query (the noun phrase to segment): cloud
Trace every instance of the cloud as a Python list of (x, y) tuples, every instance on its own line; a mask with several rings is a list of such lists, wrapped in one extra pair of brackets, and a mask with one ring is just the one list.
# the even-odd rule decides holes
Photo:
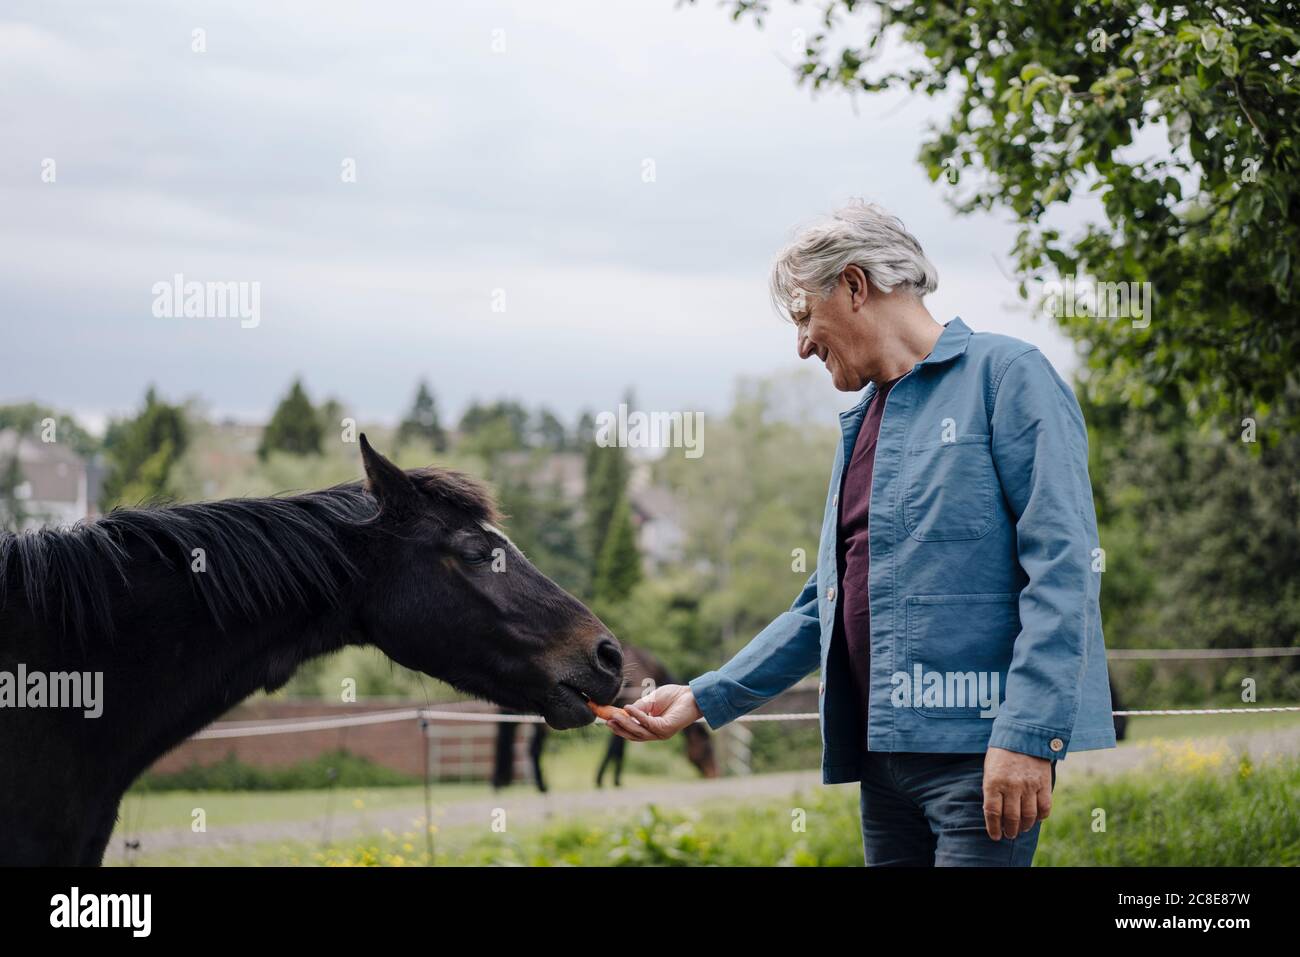
[[(856, 194), (879, 199), (900, 214), (936, 259), (942, 278), (934, 312), (1034, 340), (1062, 367), (1072, 356), (1058, 332), (1005, 309), (1011, 287), (989, 256), (1010, 248), (1014, 230), (996, 217), (957, 219), (914, 161), (921, 136), (943, 107), (924, 98), (816, 96), (796, 87), (784, 65), (793, 28), (815, 25), (813, 8), (783, 11), (761, 33), (708, 6), (679, 9), (669, 0), (614, 7), (607, 3), (364, 4), (140, 3), (109, 15), (73, 3), (17, 0), (0, 26), (0, 83), (19, 92), (0, 103), (7, 139), (0, 165), (0, 281), (8, 316), (1, 402), (26, 397), (101, 413), (134, 405), (150, 381), (174, 396), (201, 395), (219, 412), (264, 416), (293, 375), (301, 372), (315, 395), (338, 394), (368, 418), (393, 418), (408, 403), (417, 375), (428, 375), (447, 408), (505, 393), (567, 413), (614, 403), (626, 384), (655, 407), (726, 407), (736, 377), (796, 366), (788, 330), (768, 310), (764, 285), (768, 262), (794, 223)], [(210, 321), (152, 319), (149, 288), (179, 272), (194, 280), (261, 281), (263, 321), (255, 331)], [(57, 183), (41, 183), (40, 163), (57, 161)], [(505, 289), (507, 312), (489, 311), (495, 289)], [(191, 51), (193, 29), (205, 30), (207, 52)], [(357, 182), (342, 182), (341, 163), (356, 162)]]

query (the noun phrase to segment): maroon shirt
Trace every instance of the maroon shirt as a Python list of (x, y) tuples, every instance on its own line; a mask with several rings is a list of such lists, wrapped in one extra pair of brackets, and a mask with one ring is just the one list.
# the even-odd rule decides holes
[(839, 578), (838, 593), (840, 600), (836, 606), (836, 628), (844, 638), (850, 670), (858, 697), (863, 750), (867, 750), (867, 712), (870, 684), (869, 531), (869, 511), (874, 461), (879, 431), (888, 393), (899, 378), (880, 385), (867, 407), (851, 458), (843, 473), (839, 501), (837, 548)]

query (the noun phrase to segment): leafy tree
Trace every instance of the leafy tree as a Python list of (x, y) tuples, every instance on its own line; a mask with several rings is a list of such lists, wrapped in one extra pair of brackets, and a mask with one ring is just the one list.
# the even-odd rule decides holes
[(571, 447), (575, 449), (584, 449), (595, 433), (595, 417), (590, 410), (583, 410), (580, 414), (573, 434)]
[(569, 434), (562, 421), (550, 409), (542, 408), (534, 414), (530, 430), (530, 443), (533, 447), (558, 451), (564, 451), (570, 449)]
[(272, 451), (281, 451), (295, 455), (312, 455), (321, 453), (324, 430), (319, 414), (312, 404), (303, 387), (300, 379), (295, 379), (287, 395), (282, 399), (263, 433), (258, 452), (259, 457), (264, 461)]
[(630, 474), (630, 467), (624, 449), (614, 446), (602, 447), (593, 442), (588, 444), (585, 461), (586, 477), (584, 492), (584, 508), (587, 544), (593, 563), (591, 571), (594, 579), (598, 563), (613, 524), (616, 512), (621, 501), (626, 498)]
[(321, 425), (322, 438), (329, 436), (337, 436), (341, 434), (342, 426), (342, 420), (347, 416), (347, 409), (337, 398), (329, 397), (322, 402), (317, 408), (317, 415)]
[[(789, 605), (816, 567), (820, 527), (837, 428), (811, 417), (794, 417), (782, 394), (792, 390), (779, 378), (742, 381), (728, 416), (708, 423), (708, 453), (695, 460), (669, 454), (656, 464), (657, 480), (667, 485), (684, 507), (685, 561), (700, 584), (699, 612), (704, 630), (712, 642), (711, 668), (732, 655)], [(814, 373), (803, 368), (790, 379), (796, 386)]]
[(528, 463), (516, 471), (502, 472), (494, 483), (502, 510), (507, 517), (507, 526), (511, 539), (536, 567), (562, 587), (578, 596), (586, 594), (590, 586), (590, 561), (583, 543), (582, 530), (577, 517), (577, 503), (567, 500), (558, 482), (538, 485), (531, 480), (536, 463)]
[(594, 600), (602, 606), (626, 600), (642, 578), (641, 562), (629, 499), (625, 495), (620, 498), (612, 516), (610, 525), (597, 560), (592, 589)]
[(509, 436), (510, 449), (523, 449), (527, 444), (526, 440), (529, 412), (519, 403), (512, 400), (501, 400), (490, 404), (471, 403), (461, 418), (459, 430), (463, 437), (472, 438), (485, 429), (493, 429), (501, 437)]
[(172, 470), (189, 443), (189, 430), (183, 408), (161, 401), (151, 386), (146, 393), (144, 407), (136, 418), (111, 422), (106, 432), (104, 445), (108, 468), (102, 489), (100, 507), (106, 511), (118, 505), (133, 505), (156, 498), (173, 496), (175, 491), (171, 483)]
[[(1108, 282), (1150, 282), (1155, 305), (1135, 323), (1127, 312), (1111, 318), (1082, 314), (1060, 316), (1061, 327), (1081, 346), (1087, 365), (1086, 389), (1100, 401), (1120, 399), (1136, 408), (1161, 401), (1190, 405), (1194, 418), (1228, 431), (1252, 409), (1272, 440), (1300, 424), (1300, 408), (1283, 400), (1300, 358), (1295, 257), (1300, 244), (1300, 83), (1297, 76), (1300, 12), (1298, 0), (1236, 0), (1224, 3), (1111, 0), (972, 0), (920, 3), (892, 0), (829, 0), (794, 72), (801, 83), (860, 92), (904, 89), (949, 97), (954, 108), (919, 150), (932, 179), (949, 180), (956, 210), (1008, 209), (1022, 225), (1014, 252), (1023, 279), (1086, 274)], [(1083, 190), (1098, 194), (1103, 217), (1069, 238), (1050, 224), (1050, 214)], [(896, 39), (918, 51), (920, 63), (893, 69), (880, 64), (881, 53)], [(727, 0), (734, 18), (761, 17), (771, 8), (768, 0)]]
[[(1300, 629), (1300, 592), (1293, 571), (1300, 556), (1300, 437), (1289, 431), (1270, 446), (1256, 441), (1248, 428), (1233, 437), (1195, 426), (1185, 409), (1168, 405), (1137, 412), (1119, 404), (1099, 405), (1082, 400), (1090, 434), (1090, 465), (1105, 563), (1101, 599), (1108, 647), (1177, 647), (1210, 648), (1295, 646)], [(1292, 702), (1300, 693), (1300, 671), (1294, 658), (1182, 663), (1123, 662), (1113, 667), (1122, 691), (1153, 706), (1202, 704), (1217, 698), (1226, 705), (1241, 704), (1242, 678), (1255, 681), (1260, 704)]]
[(599, 611), (601, 618), (614, 634), (622, 640), (648, 650), (660, 657), (680, 681), (718, 666), (716, 635), (709, 632), (708, 622), (701, 612), (701, 602), (705, 585), (692, 569), (664, 570), (640, 582), (622, 602), (601, 604)]
[(397, 440), (399, 445), (417, 441), (432, 448), (435, 453), (444, 453), (447, 448), (447, 435), (441, 423), (436, 401), (425, 380), (420, 380), (412, 407), (399, 426)]
[(503, 417), (486, 420), (476, 427), (474, 431), (462, 437), (457, 449), (462, 453), (479, 457), (492, 468), (503, 453), (521, 451), (518, 436), (512, 431), (509, 421)]
[(67, 445), (83, 457), (88, 457), (98, 451), (100, 443), (71, 416), (36, 403), (0, 406), (0, 430), (12, 429), (29, 438), (38, 437), (43, 429), (42, 423), (48, 419), (54, 419), (56, 441)]
[(24, 501), (18, 496), (17, 491), (24, 481), (18, 454), (16, 449), (14, 454), (0, 467), (0, 529), (16, 532), (22, 529), (27, 517)]

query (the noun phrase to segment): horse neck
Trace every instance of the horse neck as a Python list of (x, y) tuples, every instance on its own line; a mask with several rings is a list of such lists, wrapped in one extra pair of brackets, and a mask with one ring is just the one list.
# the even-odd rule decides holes
[(273, 691), (284, 685), (304, 662), (361, 640), (353, 629), (350, 601), (344, 598), (337, 607), (287, 610), (252, 621), (240, 619), (219, 625), (192, 587), (187, 568), (168, 570), (146, 564), (128, 589), (114, 589), (109, 598), (115, 627), (113, 635), (90, 636), (80, 642), (68, 635), (55, 639), (37, 629), (27, 661), (29, 670), (102, 672), (103, 709), (90, 732), (119, 749), (113, 763), (129, 782), (168, 751), (259, 690)]

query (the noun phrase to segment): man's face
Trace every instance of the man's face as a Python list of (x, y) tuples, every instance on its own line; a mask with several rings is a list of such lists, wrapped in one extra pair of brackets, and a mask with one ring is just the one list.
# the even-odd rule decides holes
[(795, 314), (798, 354), (803, 360), (816, 356), (822, 360), (836, 388), (841, 391), (854, 392), (863, 389), (869, 380), (876, 349), (873, 332), (874, 328), (866, 312), (869, 291), (864, 274), (856, 267), (850, 266), (841, 276), (834, 290), (827, 297), (806, 296), (803, 311)]

